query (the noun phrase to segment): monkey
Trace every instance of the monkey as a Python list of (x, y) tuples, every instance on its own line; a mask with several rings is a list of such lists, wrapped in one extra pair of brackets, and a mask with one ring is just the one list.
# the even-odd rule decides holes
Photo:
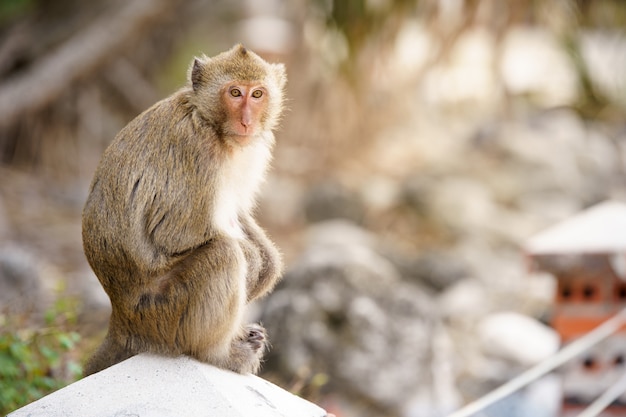
[(90, 375), (142, 352), (174, 356), (184, 355), (238, 373), (257, 373), (268, 345), (266, 330), (259, 324), (244, 324), (244, 312), (247, 304), (271, 291), (282, 275), (282, 255), (253, 217), (258, 192), (269, 165), (275, 140), (273, 132), (282, 116), (286, 72), (283, 64), (267, 62), (240, 44), (213, 57), (195, 57), (188, 71), (188, 81), (183, 88), (144, 111), (121, 130), (104, 152), (94, 174), (82, 215), (82, 240), (87, 260), (110, 299), (112, 308), (108, 330), (103, 342), (86, 362), (84, 375)]

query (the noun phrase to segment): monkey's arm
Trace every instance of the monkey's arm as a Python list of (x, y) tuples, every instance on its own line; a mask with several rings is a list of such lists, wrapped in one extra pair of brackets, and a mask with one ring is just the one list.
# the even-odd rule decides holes
[(259, 227), (251, 216), (243, 216), (240, 220), (244, 232), (248, 240), (242, 246), (248, 265), (248, 274), (247, 278), (248, 294), (248, 301), (251, 301), (264, 295), (271, 291), (282, 275), (282, 259), (281, 255), (262, 229)]

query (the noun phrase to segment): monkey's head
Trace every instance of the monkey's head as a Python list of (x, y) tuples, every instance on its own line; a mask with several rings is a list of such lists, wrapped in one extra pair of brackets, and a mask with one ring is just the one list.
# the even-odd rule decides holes
[(281, 64), (270, 64), (241, 45), (235, 47), (214, 57), (195, 57), (189, 71), (189, 79), (192, 91), (191, 103), (195, 106), (201, 117), (209, 122), (222, 137), (230, 137), (243, 144), (264, 131), (275, 129), (280, 118), (286, 78), (285, 67)]

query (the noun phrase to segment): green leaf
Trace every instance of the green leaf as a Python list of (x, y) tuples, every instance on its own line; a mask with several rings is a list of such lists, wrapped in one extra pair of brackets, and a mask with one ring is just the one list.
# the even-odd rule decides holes
[(16, 378), (20, 376), (20, 369), (17, 363), (4, 355), (0, 355), (0, 377), (9, 379)]
[(60, 356), (59, 353), (54, 350), (48, 346), (44, 345), (45, 346), (40, 346), (39, 350), (42, 356), (50, 363), (55, 363), (58, 361)]
[(80, 364), (80, 363), (73, 361), (69, 361), (67, 365), (67, 369), (72, 376), (76, 378), (82, 376), (83, 372), (83, 368)]
[(48, 391), (50, 391), (55, 389), (61, 384), (58, 382), (54, 379), (50, 377), (41, 377), (39, 381), (39, 386), (44, 389)]
[(55, 311), (53, 309), (49, 309), (51, 310), (46, 311), (44, 315), (44, 319), (46, 324), (49, 326), (53, 324), (55, 319), (57, 315)]
[(61, 333), (57, 335), (57, 339), (61, 347), (66, 350), (70, 350), (74, 347), (75, 343), (75, 341), (73, 337), (69, 334), (63, 333)]
[(9, 352), (14, 359), (18, 360), (25, 360), (28, 355), (28, 348), (27, 344), (16, 338), (9, 346)]

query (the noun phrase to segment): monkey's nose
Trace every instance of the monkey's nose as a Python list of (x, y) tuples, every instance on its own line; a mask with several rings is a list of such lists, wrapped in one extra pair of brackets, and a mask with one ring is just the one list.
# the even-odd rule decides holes
[(248, 106), (244, 106), (243, 110), (241, 114), (240, 122), (242, 126), (246, 129), (249, 128), (252, 123), (253, 116), (251, 110)]

